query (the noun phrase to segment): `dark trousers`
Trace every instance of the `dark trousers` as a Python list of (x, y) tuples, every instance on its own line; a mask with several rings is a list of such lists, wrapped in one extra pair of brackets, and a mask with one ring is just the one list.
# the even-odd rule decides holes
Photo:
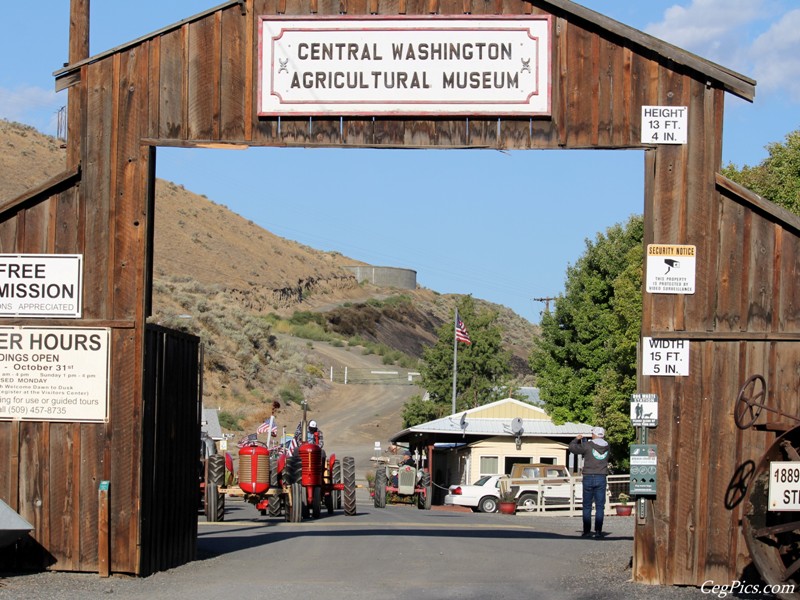
[(601, 532), (603, 526), (606, 495), (606, 475), (583, 475), (583, 502), (582, 507), (583, 531), (588, 533), (591, 529), (591, 524), (592, 502), (595, 506), (595, 532)]

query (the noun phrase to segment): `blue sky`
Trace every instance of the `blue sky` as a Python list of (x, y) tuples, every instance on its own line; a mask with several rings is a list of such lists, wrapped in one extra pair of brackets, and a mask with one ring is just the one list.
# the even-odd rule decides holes
[[(532, 299), (562, 293), (566, 268), (583, 254), (586, 239), (643, 210), (643, 157), (640, 151), (532, 151), (526, 152), (261, 149), (229, 151), (159, 149), (157, 175), (204, 195), (276, 234), (322, 250), (334, 250), (368, 263), (416, 269), (420, 285), (445, 293), (464, 293), (505, 305), (535, 323), (544, 305)], [(800, 124), (800, 7), (795, 0), (582, 0), (582, 5), (758, 80), (754, 104), (727, 95), (722, 161), (740, 166), (757, 164), (767, 156), (765, 145), (781, 141)], [(66, 93), (55, 94), (52, 74), (67, 60), (69, 0), (41, 0), (33, 10), (28, 2), (12, 2), (3, 8), (6, 26), (0, 41), (0, 118), (27, 123), (48, 134), (56, 134), (56, 113), (66, 102)], [(118, 0), (91, 0), (91, 54), (97, 54), (219, 4), (218, 0), (138, 0), (132, 4)]]

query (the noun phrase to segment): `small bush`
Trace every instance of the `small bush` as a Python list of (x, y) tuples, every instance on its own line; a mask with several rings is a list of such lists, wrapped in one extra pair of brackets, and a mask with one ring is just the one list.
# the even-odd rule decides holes
[(222, 428), (232, 431), (242, 431), (243, 429), (240, 423), (244, 416), (241, 413), (233, 414), (225, 410), (221, 410), (218, 414), (219, 423)]
[(285, 404), (294, 403), (301, 404), (304, 399), (302, 391), (295, 385), (287, 385), (278, 389), (277, 393), (283, 402)]

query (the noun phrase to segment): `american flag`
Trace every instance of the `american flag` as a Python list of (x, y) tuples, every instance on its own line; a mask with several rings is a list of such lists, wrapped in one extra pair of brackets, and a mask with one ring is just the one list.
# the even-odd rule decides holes
[(270, 416), (269, 420), (267, 420), (263, 423), (257, 428), (257, 433), (264, 433), (269, 432), (273, 436), (277, 436), (277, 426), (274, 421), (274, 416)]
[(457, 341), (465, 343), (470, 346), (471, 340), (468, 334), (466, 327), (460, 317), (457, 316), (455, 332), (455, 336)]
[(257, 433), (252, 433), (242, 438), (237, 444), (238, 447), (241, 448), (248, 446), (253, 445), (257, 443)]
[(298, 447), (298, 440), (296, 436), (290, 439), (287, 451), (287, 454), (291, 456), (295, 453)]

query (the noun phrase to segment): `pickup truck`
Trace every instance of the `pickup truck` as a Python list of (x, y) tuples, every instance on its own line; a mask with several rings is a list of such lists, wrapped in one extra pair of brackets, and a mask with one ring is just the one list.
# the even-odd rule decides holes
[(556, 505), (569, 505), (571, 493), (577, 505), (582, 503), (582, 488), (573, 478), (566, 467), (561, 465), (538, 463), (517, 463), (512, 465), (507, 484), (514, 493), (518, 509), (531, 511), (539, 509), (539, 494), (542, 493), (542, 503), (547, 506)]

